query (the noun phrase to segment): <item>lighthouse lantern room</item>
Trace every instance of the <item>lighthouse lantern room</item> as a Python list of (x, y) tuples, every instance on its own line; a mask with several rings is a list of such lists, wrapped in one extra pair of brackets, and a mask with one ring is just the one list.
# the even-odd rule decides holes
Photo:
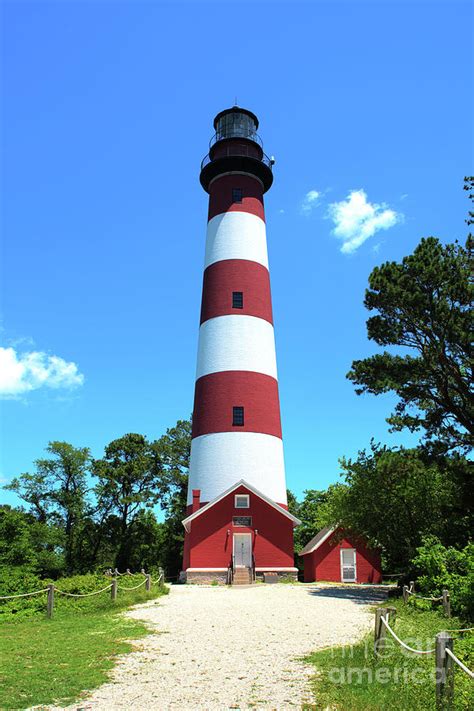
[(210, 143), (210, 151), (201, 164), (200, 183), (209, 196), (209, 205), (194, 403), (187, 511), (184, 521), (185, 540), (182, 578), (190, 582), (250, 583), (267, 573), (296, 577), (293, 548), (293, 527), (300, 522), (288, 511), (285, 476), (263, 196), (273, 183), (273, 161), (266, 156), (258, 132), (258, 119), (251, 111), (235, 106), (219, 113), (214, 120), (215, 133)]

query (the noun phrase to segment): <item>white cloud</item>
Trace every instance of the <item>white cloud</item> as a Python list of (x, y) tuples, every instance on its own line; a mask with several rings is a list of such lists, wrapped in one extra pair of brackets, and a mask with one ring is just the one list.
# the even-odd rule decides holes
[(316, 205), (321, 195), (320, 191), (314, 190), (310, 190), (305, 196), (301, 204), (301, 213), (306, 216), (309, 216)]
[(13, 398), (39, 388), (46, 387), (55, 389), (64, 388), (71, 389), (82, 385), (85, 377), (79, 372), (78, 367), (74, 362), (68, 362), (58, 356), (52, 355), (37, 351), (33, 351), (20, 354), (12, 347), (0, 347), (0, 397)]
[(388, 229), (403, 220), (403, 215), (392, 210), (384, 203), (379, 204), (368, 202), (366, 192), (362, 190), (351, 191), (345, 200), (330, 204), (328, 210), (328, 217), (335, 223), (332, 232), (336, 237), (342, 240), (341, 252), (348, 254), (353, 252), (378, 231)]

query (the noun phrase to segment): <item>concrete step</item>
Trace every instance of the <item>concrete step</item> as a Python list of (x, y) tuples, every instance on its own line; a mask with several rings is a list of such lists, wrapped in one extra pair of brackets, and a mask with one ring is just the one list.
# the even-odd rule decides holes
[(233, 584), (236, 585), (248, 585), (252, 583), (251, 576), (251, 571), (247, 568), (238, 568), (234, 571)]

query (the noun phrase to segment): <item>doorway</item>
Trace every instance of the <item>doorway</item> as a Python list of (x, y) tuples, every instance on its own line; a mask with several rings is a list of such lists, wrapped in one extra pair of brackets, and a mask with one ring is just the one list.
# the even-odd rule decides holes
[(234, 534), (233, 537), (233, 552), (235, 564), (236, 567), (251, 567), (252, 561), (252, 533)]
[(341, 582), (356, 582), (356, 549), (343, 548), (340, 552), (341, 574)]

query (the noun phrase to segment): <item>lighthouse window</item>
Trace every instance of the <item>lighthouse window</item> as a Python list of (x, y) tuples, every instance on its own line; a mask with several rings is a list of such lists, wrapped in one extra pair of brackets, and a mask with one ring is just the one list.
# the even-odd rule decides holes
[(249, 495), (235, 495), (235, 508), (249, 508)]
[(234, 203), (242, 203), (243, 196), (243, 192), (242, 189), (238, 188), (233, 188), (232, 193), (232, 199)]
[(243, 309), (243, 292), (233, 292), (232, 295), (232, 307), (234, 308)]
[(233, 409), (233, 426), (243, 426), (244, 424), (244, 407), (240, 406), (234, 406)]

